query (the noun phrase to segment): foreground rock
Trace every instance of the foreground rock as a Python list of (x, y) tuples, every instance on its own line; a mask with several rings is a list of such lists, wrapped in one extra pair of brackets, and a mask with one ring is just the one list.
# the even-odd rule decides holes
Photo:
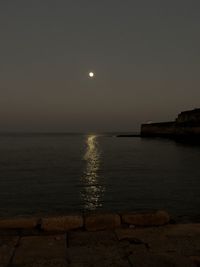
[(56, 235), (58, 236), (52, 235), (54, 236), (30, 236), (21, 238), (13, 259), (13, 266), (36, 266), (40, 267), (55, 266), (67, 266), (66, 255), (66, 235)]
[(0, 266), (3, 267), (7, 267), (14, 252), (16, 246), (19, 239), (19, 237), (15, 236), (0, 236)]
[(118, 249), (115, 247), (100, 246), (96, 246), (90, 247), (85, 246), (83, 247), (69, 247), (68, 252), (68, 254), (70, 265), (68, 266), (73, 267), (132, 267), (129, 263), (128, 259), (124, 254), (122, 250)]
[(84, 246), (88, 247), (101, 246), (113, 246), (118, 242), (116, 234), (114, 231), (110, 231), (105, 230), (107, 231), (72, 231), (68, 233), (68, 242), (70, 245), (71, 246), (76, 246), (76, 247), (80, 246), (84, 247)]
[(128, 213), (122, 214), (122, 222), (126, 224), (138, 226), (160, 226), (169, 223), (170, 219), (170, 218), (169, 214), (165, 211), (156, 211), (158, 212), (150, 213)]
[(41, 231), (40, 229), (34, 232), (31, 229), (29, 235), (27, 229), (25, 236), (21, 230), (0, 230), (0, 267), (99, 267), (179, 267), (198, 267), (200, 256), (200, 224), (171, 224), (158, 227), (137, 227), (133, 228), (123, 227), (111, 230), (93, 231), (87, 231), (83, 228), (75, 231), (66, 231), (61, 234)]
[(37, 218), (31, 218), (33, 217), (27, 218), (29, 217), (25, 218), (26, 217), (20, 218), (14, 218), (0, 219), (0, 229), (31, 229), (35, 228), (38, 224), (39, 219)]
[(119, 215), (117, 214), (92, 214), (85, 217), (85, 226), (86, 230), (90, 231), (107, 230), (116, 228), (120, 227), (121, 223), (121, 219)]
[(145, 246), (148, 252), (160, 254), (167, 253), (175, 254), (184, 256), (188, 257), (193, 256), (199, 256), (193, 258), (197, 261), (200, 254), (200, 224), (179, 224), (177, 225), (170, 225), (158, 227), (152, 227), (129, 229), (119, 229), (115, 230), (117, 237), (119, 241), (127, 241), (131, 244), (141, 246)]
[(83, 217), (80, 215), (68, 215), (68, 216), (50, 217), (42, 219), (42, 221), (41, 228), (46, 231), (67, 231), (83, 227)]
[(200, 256), (190, 256), (190, 260), (198, 267), (200, 267)]
[(195, 266), (192, 261), (185, 257), (177, 255), (161, 254), (143, 253), (141, 254), (133, 255), (129, 257), (131, 264), (135, 267), (195, 267)]

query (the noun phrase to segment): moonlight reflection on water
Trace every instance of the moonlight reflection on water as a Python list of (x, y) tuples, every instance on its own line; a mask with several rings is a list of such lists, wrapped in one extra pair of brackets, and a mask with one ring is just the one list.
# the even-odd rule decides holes
[(84, 173), (82, 179), (84, 186), (83, 190), (81, 194), (84, 204), (84, 208), (87, 210), (94, 210), (102, 206), (102, 200), (101, 202), (103, 191), (104, 193), (104, 189), (102, 186), (99, 182), (98, 169), (99, 171), (100, 161), (100, 154), (98, 146), (97, 135), (89, 135), (91, 136), (87, 136), (86, 143), (86, 151), (84, 157), (85, 162), (86, 160), (86, 165)]

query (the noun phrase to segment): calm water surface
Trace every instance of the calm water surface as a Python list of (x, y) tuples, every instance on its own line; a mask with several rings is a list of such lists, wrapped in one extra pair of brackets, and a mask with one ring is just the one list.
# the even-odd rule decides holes
[(137, 211), (142, 210), (165, 209), (181, 220), (200, 221), (200, 146), (194, 146), (179, 144), (173, 141), (158, 139), (124, 138), (118, 138), (110, 136), (94, 135), (0, 135), (0, 216), (19, 215), (41, 213), (64, 213), (73, 211), (104, 210), (115, 211), (132, 210)]

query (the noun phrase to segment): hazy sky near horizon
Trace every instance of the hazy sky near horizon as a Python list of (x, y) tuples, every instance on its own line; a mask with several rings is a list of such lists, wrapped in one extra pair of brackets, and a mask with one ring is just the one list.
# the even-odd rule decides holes
[[(0, 0), (0, 131), (134, 131), (139, 129), (140, 123), (148, 121), (162, 121), (173, 120), (180, 111), (200, 107), (200, 0), (194, 0), (88, 0)], [(89, 79), (87, 73), (91, 70), (95, 72), (95, 79)]]

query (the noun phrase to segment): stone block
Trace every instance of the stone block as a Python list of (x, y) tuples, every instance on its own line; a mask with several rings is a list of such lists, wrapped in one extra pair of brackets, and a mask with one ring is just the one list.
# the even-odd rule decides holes
[(15, 217), (17, 218), (10, 218), (0, 219), (0, 229), (31, 229), (36, 227), (38, 223), (39, 219), (38, 218), (30, 217), (21, 217), (23, 218), (17, 217), (19, 218)]
[(86, 230), (91, 231), (96, 231), (103, 230), (114, 229), (120, 227), (121, 223), (121, 220), (119, 215), (117, 214), (100, 214), (96, 213), (98, 214), (91, 214), (86, 216), (85, 221), (85, 226)]
[(165, 211), (156, 211), (158, 212), (148, 213), (126, 213), (122, 214), (122, 222), (126, 224), (138, 226), (160, 226), (169, 223), (170, 219), (170, 218), (169, 214)]
[(83, 227), (83, 217), (80, 215), (68, 215), (66, 216), (51, 217), (43, 218), (42, 221), (41, 228), (46, 231), (67, 231), (80, 228)]

